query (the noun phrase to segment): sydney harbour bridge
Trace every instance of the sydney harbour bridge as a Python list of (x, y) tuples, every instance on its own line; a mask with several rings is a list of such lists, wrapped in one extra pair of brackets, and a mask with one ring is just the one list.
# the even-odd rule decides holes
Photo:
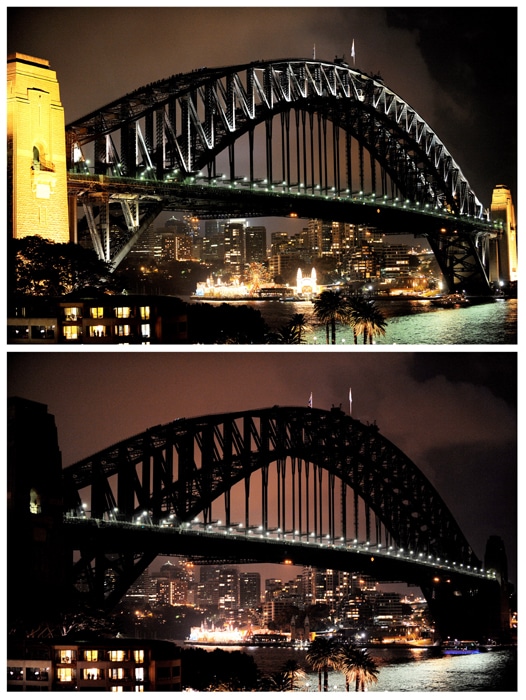
[(507, 584), (494, 561), (483, 564), (474, 553), (451, 512), (427, 478), (405, 454), (382, 435), (375, 424), (364, 424), (334, 407), (330, 410), (277, 406), (262, 409), (181, 419), (151, 428), (61, 470), (63, 501), (61, 524), (64, 551), (71, 567), (69, 577), (77, 593), (96, 609), (110, 610), (157, 556), (182, 555), (198, 564), (285, 563), (367, 574), (379, 581), (407, 583), (421, 587), (441, 637), (475, 638), (505, 634), (507, 614), (504, 600)]
[(502, 222), (491, 221), (448, 149), (422, 117), (376, 76), (368, 76), (337, 58), (332, 62), (298, 59), (270, 60), (220, 68), (201, 68), (147, 85), (66, 126), (69, 200), (83, 211), (77, 225), (88, 234), (99, 257), (117, 268), (145, 230), (163, 210), (183, 210), (201, 218), (292, 216), (337, 221), (369, 227), (387, 234), (407, 233), (426, 236), (451, 290), (466, 290), (472, 294), (488, 294), (492, 242), (502, 231)]

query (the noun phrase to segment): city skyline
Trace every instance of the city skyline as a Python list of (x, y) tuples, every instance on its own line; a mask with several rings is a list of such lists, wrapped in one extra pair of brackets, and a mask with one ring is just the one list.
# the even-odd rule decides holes
[[(56, 71), (67, 124), (144, 85), (176, 73), (187, 72), (200, 68), (239, 64), (255, 60), (294, 57), (332, 61), (343, 54), (349, 63), (368, 74), (380, 74), (386, 85), (416, 109), (446, 145), (484, 206), (490, 206), (492, 189), (498, 184), (507, 184), (516, 197), (516, 43), (509, 38), (516, 36), (517, 8), (446, 7), (434, 8), (402, 8), (396, 7), (338, 8), (156, 7), (8, 8), (7, 53), (18, 52), (49, 60), (51, 69)], [(499, 84), (499, 99), (488, 99), (487, 84)], [(167, 42), (150, 42), (161, 26)], [(78, 31), (89, 38), (78, 52)], [(351, 42), (355, 42), (355, 62), (351, 58)], [(238, 40), (224, 41), (229, 36)]]
[(179, 418), (263, 408), (273, 406), (307, 406), (312, 391), (314, 407), (327, 409), (338, 404), (349, 413), (349, 391), (352, 386), (352, 416), (364, 423), (377, 423), (381, 434), (403, 451), (421, 470), (443, 498), (478, 557), (483, 559), (486, 541), (490, 535), (502, 536), (508, 556), (510, 581), (516, 582), (516, 557), (517, 441), (516, 428), (517, 354), (513, 352), (450, 352), (446, 353), (378, 352), (332, 352), (327, 348), (320, 352), (200, 352), (128, 352), (121, 348), (116, 352), (82, 352), (8, 353), (8, 394), (43, 403), (55, 417), (64, 467), (155, 425), (165, 424)]

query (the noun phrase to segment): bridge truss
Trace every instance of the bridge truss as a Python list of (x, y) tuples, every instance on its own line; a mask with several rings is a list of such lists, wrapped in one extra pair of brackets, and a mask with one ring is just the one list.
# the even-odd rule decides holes
[[(241, 561), (262, 561), (258, 557), (271, 557), (270, 561), (281, 561), (297, 542), (304, 549), (295, 551), (301, 561), (313, 560), (312, 549), (327, 545), (363, 546), (415, 555), (417, 564), (453, 563), (465, 571), (480, 571), (481, 565), (441, 497), (417, 467), (373, 425), (365, 425), (338, 410), (275, 407), (261, 410), (184, 419), (150, 429), (64, 469), (66, 528), (71, 534), (71, 548), (77, 551), (74, 573), (78, 588), (87, 591), (99, 601), (116, 601), (158, 554), (183, 554), (201, 563), (234, 557)], [(223, 549), (192, 533), (224, 535)], [(399, 581), (397, 566), (389, 564), (383, 575)], [(322, 560), (328, 568), (336, 568), (335, 551)], [(264, 550), (251, 537), (261, 532), (267, 544)], [(244, 535), (233, 544), (227, 541), (232, 532)], [(268, 537), (281, 547), (268, 549)], [(91, 528), (90, 522), (107, 527)], [(351, 561), (339, 559), (343, 567)]]
[(413, 232), (416, 222), (420, 233), (427, 236), (452, 289), (470, 286), (477, 292), (487, 289), (488, 238), (496, 234), (476, 196), (451, 154), (423, 118), (376, 76), (367, 76), (338, 59), (333, 63), (311, 60), (285, 59), (212, 69), (204, 68), (147, 85), (67, 126), (70, 196), (82, 204), (93, 244), (100, 257), (117, 267), (146, 228), (163, 209), (178, 209), (209, 218), (244, 216), (282, 216), (292, 213), (313, 218), (329, 217), (339, 221), (373, 226), (387, 233)]

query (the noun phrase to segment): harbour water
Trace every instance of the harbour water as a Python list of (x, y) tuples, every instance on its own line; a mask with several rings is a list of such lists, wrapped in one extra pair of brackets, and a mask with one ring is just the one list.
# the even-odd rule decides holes
[[(463, 308), (440, 308), (433, 305), (427, 300), (405, 300), (381, 301), (375, 302), (385, 316), (387, 322), (385, 335), (376, 337), (374, 343), (378, 345), (513, 345), (517, 344), (517, 299), (500, 300), (488, 303), (473, 304)], [(318, 323), (315, 317), (312, 302), (285, 302), (270, 300), (263, 301), (235, 301), (228, 304), (249, 305), (259, 310), (270, 329), (276, 331), (288, 322), (294, 314), (303, 314), (310, 326), (305, 336), (305, 342), (310, 345), (326, 345), (325, 326)], [(352, 329), (347, 326), (337, 326), (336, 342), (340, 347), (354, 344)], [(364, 343), (360, 337), (359, 343)]]
[[(373, 658), (379, 670), (377, 683), (368, 687), (368, 692), (517, 692), (517, 652), (516, 648), (459, 656), (449, 656), (436, 649), (379, 649), (368, 649), (369, 655)], [(260, 671), (264, 674), (279, 670), (288, 659), (295, 659), (302, 668), (306, 668), (304, 650), (296, 650), (291, 648), (265, 647), (234, 647), (253, 657)], [(300, 692), (318, 692), (318, 674), (311, 672), (298, 681)], [(329, 675), (329, 692), (345, 692), (345, 686), (343, 674), (332, 671)]]

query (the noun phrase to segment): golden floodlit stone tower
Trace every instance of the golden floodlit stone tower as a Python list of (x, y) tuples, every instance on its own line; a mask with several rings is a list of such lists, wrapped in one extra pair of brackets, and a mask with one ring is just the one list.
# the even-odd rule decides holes
[(493, 191), (491, 206), (491, 216), (493, 220), (500, 219), (504, 224), (503, 236), (495, 241), (495, 249), (491, 258), (493, 262), (490, 275), (491, 281), (507, 283), (518, 281), (518, 255), (517, 232), (515, 212), (510, 190), (507, 186), (502, 184), (496, 186)]
[(7, 78), (8, 226), (11, 237), (18, 238), (37, 235), (57, 243), (69, 241), (67, 178), (64, 111), (60, 100), (59, 87), (55, 72), (51, 70), (48, 61), (17, 53), (7, 57)]

